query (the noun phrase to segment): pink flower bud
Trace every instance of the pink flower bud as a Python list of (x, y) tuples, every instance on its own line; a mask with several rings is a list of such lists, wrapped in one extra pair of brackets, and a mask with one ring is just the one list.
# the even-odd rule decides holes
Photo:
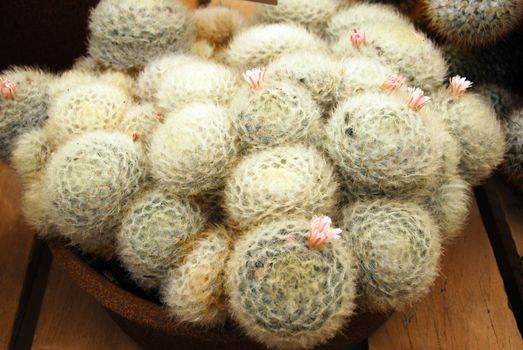
[(12, 82), (6, 79), (5, 80), (0, 78), (0, 95), (6, 99), (11, 100), (15, 98), (16, 96), (16, 85)]
[(244, 74), (243, 72), (243, 77), (247, 83), (248, 83), (252, 90), (257, 90), (261, 89), (262, 86), (264, 81), (265, 74), (265, 70), (263, 67), (262, 69), (258, 68), (253, 68), (255, 69), (247, 70)]
[(361, 48), (359, 47), (362, 46), (366, 45), (366, 36), (364, 31), (360, 31), (356, 29), (353, 29), (353, 33), (351, 35), (350, 39), (353, 46), (353, 47), (357, 48)]
[(425, 96), (423, 90), (422, 90), (418, 88), (409, 87), (408, 89), (409, 93), (408, 102), (407, 100), (408, 107), (414, 111), (418, 112), (419, 111), (431, 100), (431, 98), (427, 96)]
[(311, 220), (310, 224), (308, 236), (308, 240), (310, 245), (313, 249), (319, 248), (327, 243), (333, 239), (340, 239), (341, 229), (337, 228), (333, 229), (331, 228), (332, 220), (327, 216), (322, 216), (318, 217), (316, 216)]
[(455, 76), (449, 79), (450, 80), (450, 84), (449, 89), (451, 95), (457, 97), (464, 95), (467, 89), (471, 87), (472, 83), (471, 81), (467, 81), (465, 77), (461, 77), (458, 75)]
[(402, 86), (406, 78), (400, 75), (399, 76), (395, 75), (391, 75), (383, 84), (381, 87), (383, 90), (391, 92), (395, 90), (396, 90)]

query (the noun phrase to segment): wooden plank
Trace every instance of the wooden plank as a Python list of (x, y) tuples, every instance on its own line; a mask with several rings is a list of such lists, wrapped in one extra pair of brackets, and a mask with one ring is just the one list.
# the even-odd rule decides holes
[(515, 242), (518, 255), (521, 257), (523, 256), (523, 193), (519, 191), (514, 187), (509, 184), (501, 177), (496, 177), (494, 180), (502, 208), (505, 214), (506, 221), (509, 226), (511, 235)]
[(34, 233), (24, 222), (20, 207), (20, 197), (21, 187), (17, 177), (12, 169), (0, 161), (0, 287), (0, 330), (0, 349), (7, 348), (12, 334), (26, 270), (29, 262)]
[(506, 294), (486, 232), (481, 220), (477, 205), (474, 201), (471, 211), (470, 219), (462, 237), (458, 239), (446, 250), (440, 275), (426, 298), (401, 312), (396, 312), (390, 320), (369, 338), (369, 350), (389, 349), (393, 350), (416, 349), (523, 349), (523, 343), (513, 315), (509, 308)]
[(43, 302), (33, 342), (33, 349), (73, 349), (78, 350), (109, 349), (141, 349), (138, 345), (123, 332), (110, 318), (103, 308), (91, 297), (75, 285), (63, 271), (53, 264), (51, 268), (48, 285)]

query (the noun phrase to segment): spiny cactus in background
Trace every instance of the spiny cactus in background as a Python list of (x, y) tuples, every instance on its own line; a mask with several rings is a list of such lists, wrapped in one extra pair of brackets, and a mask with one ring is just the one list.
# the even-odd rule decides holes
[(453, 137), (459, 142), (461, 151), (459, 170), (464, 179), (472, 185), (477, 185), (484, 179), (501, 163), (505, 150), (505, 137), (500, 122), (496, 120), (496, 116), (494, 111), (482, 96), (472, 93), (467, 93), (462, 96), (452, 96), (447, 89), (441, 89), (434, 94), (433, 103), (425, 112), (432, 117), (440, 119)]
[(420, 87), (424, 90), (432, 91), (440, 87), (447, 75), (447, 68), (442, 53), (426, 36), (409, 25), (403, 25), (392, 22), (367, 22), (357, 29), (358, 33), (364, 33), (366, 38), (365, 44), (355, 45), (351, 40), (351, 33), (349, 32), (332, 45), (334, 55), (342, 59), (356, 57), (367, 57), (379, 59), (383, 63), (389, 66), (407, 79), (409, 83)]
[(513, 112), (504, 122), (508, 150), (501, 168), (511, 182), (520, 189), (523, 190), (523, 108), (520, 108)]
[[(338, 91), (339, 96), (338, 99), (341, 103), (348, 97), (363, 93), (384, 91), (388, 88), (384, 85), (388, 79), (397, 73), (389, 66), (382, 63), (377, 58), (361, 57), (353, 57), (343, 61), (342, 65), (344, 72), (342, 76), (343, 80)], [(402, 78), (397, 76), (398, 82), (397, 87), (390, 87), (391, 92), (395, 89), (399, 88), (403, 83)]]
[(160, 189), (153, 189), (144, 191), (135, 197), (126, 210), (121, 223), (121, 227), (116, 236), (116, 252), (119, 258), (137, 284), (143, 288), (150, 289), (158, 288), (162, 280), (167, 277), (169, 270), (176, 266), (182, 246), (195, 236), (204, 227), (205, 219), (199, 209), (185, 199), (175, 197)]
[(150, 103), (141, 104), (131, 105), (125, 112), (118, 127), (118, 130), (128, 135), (138, 138), (145, 147), (148, 148), (152, 135), (156, 128), (165, 121), (165, 115), (159, 111), (159, 109)]
[(48, 135), (49, 142), (55, 147), (65, 142), (74, 136), (86, 132), (98, 130), (112, 131), (117, 129), (123, 117), (125, 111), (131, 103), (131, 99), (122, 91), (118, 88), (112, 85), (101, 83), (91, 83), (77, 86), (57, 96), (51, 103), (49, 109), (49, 118), (46, 123), (45, 128)]
[(391, 195), (400, 195), (431, 186), (434, 180), (434, 175), (442, 168), (442, 156), (439, 142), (432, 135), (431, 131), (425, 126), (417, 113), (409, 109), (404, 101), (384, 93), (369, 93), (350, 98), (335, 111), (326, 128), (326, 150), (339, 169), (348, 191), (354, 196)]
[(505, 86), (520, 86), (523, 73), (523, 65), (520, 64), (523, 60), (523, 33), (518, 30), (504, 39), (499, 41), (494, 45), (488, 47), (475, 49), (466, 52), (450, 47), (443, 47), (444, 56), (449, 66), (449, 76), (453, 76), (457, 74), (464, 75), (473, 81), (478, 84), (486, 84), (493, 83)]
[(369, 201), (357, 202), (347, 207), (343, 211), (344, 216), (342, 230), (347, 233), (349, 244), (359, 264), (360, 272), (360, 287), (367, 307), (372, 310), (383, 311), (400, 308), (417, 300), (425, 295), (429, 290), (438, 272), (438, 264), (441, 252), (440, 234), (436, 225), (427, 212), (417, 205), (392, 199), (382, 199)]
[(196, 61), (176, 67), (172, 67), (161, 79), (158, 91), (155, 97), (158, 106), (166, 112), (180, 109), (191, 103), (200, 102), (215, 103), (221, 105), (227, 105), (238, 88), (238, 82), (236, 74), (229, 68), (223, 65), (211, 62), (199, 61)]
[(386, 23), (413, 28), (408, 18), (399, 13), (397, 9), (391, 5), (363, 3), (357, 3), (337, 13), (331, 18), (325, 31), (325, 35), (326, 39), (332, 42), (337, 42), (340, 38), (348, 36), (352, 32), (354, 28), (364, 28), (367, 23)]
[(333, 216), (336, 209), (338, 185), (333, 169), (318, 151), (301, 145), (277, 147), (251, 154), (243, 158), (227, 179), (225, 191), (225, 201), (224, 206), (229, 218), (235, 226), (247, 228), (262, 222), (274, 220), (284, 217), (308, 216), (326, 214)]
[(479, 85), (474, 87), (474, 92), (487, 98), (497, 115), (500, 120), (504, 119), (509, 116), (512, 111), (522, 106), (523, 106), (523, 97), (499, 85), (495, 84), (485, 84), (483, 85)]
[(129, 0), (102, 0), (91, 13), (89, 23), (89, 36), (88, 49), (91, 56), (104, 65), (120, 69), (139, 68), (152, 58), (161, 54), (185, 49), (191, 37), (190, 13), (179, 0), (147, 0), (143, 1)]
[(47, 135), (43, 128), (34, 129), (19, 136), (15, 141), (12, 148), (11, 160), (11, 164), (21, 179), (23, 183), (31, 182), (41, 177), (47, 161), (51, 155), (52, 152), (48, 142)]
[(88, 56), (82, 56), (76, 59), (71, 69), (71, 71), (80, 71), (93, 74), (97, 74), (101, 73), (105, 70), (103, 66), (97, 61), (92, 57), (87, 55)]
[(489, 1), (469, 0), (456, 1), (440, 0), (422, 0), (423, 16), (428, 27), (452, 46), (468, 49), (492, 44), (516, 29), (523, 19), (523, 0), (493, 0)]
[(267, 25), (259, 25), (253, 26), (237, 34), (231, 41), (228, 48), (225, 53), (225, 60), (231, 65), (241, 70), (249, 69), (253, 67), (258, 67), (265, 66), (284, 54), (302, 51), (327, 52), (327, 47), (323, 41), (300, 26), (289, 24), (269, 24)]
[(314, 125), (319, 122), (321, 116), (319, 108), (312, 98), (311, 94), (304, 88), (289, 81), (269, 81), (260, 83), (260, 88), (252, 88), (247, 84), (237, 93), (230, 106), (232, 124), (237, 131), (243, 148), (262, 148), (294, 143), (306, 140), (310, 134)]
[(329, 113), (336, 101), (343, 73), (343, 69), (340, 63), (325, 53), (318, 52), (302, 51), (304, 52), (285, 54), (268, 65), (266, 75), (267, 80), (280, 80), (287, 79), (308, 89), (316, 103), (322, 108), (324, 114)]
[(244, 23), (244, 19), (237, 10), (223, 6), (209, 6), (204, 8), (199, 8), (194, 11), (192, 21), (195, 34), (197, 41), (203, 40), (211, 45), (213, 49), (221, 48), (228, 44), (233, 35), (241, 29)]
[(303, 26), (311, 32), (322, 36), (330, 19), (342, 5), (342, 2), (338, 0), (319, 0), (313, 1), (291, 0), (279, 0), (277, 6), (261, 4), (257, 6), (254, 16), (254, 22), (263, 23), (295, 23)]
[(161, 286), (162, 301), (167, 305), (171, 314), (178, 320), (205, 326), (222, 325), (225, 321), (226, 314), (224, 290), (224, 275), (225, 263), (229, 256), (231, 249), (229, 236), (225, 229), (221, 227), (211, 228), (208, 232), (201, 233), (203, 237), (193, 243), (190, 252), (180, 258), (179, 266), (171, 270)]
[(183, 70), (183, 67), (187, 64), (199, 63), (203, 61), (192, 55), (173, 53), (169, 53), (157, 57), (148, 62), (138, 76), (136, 85), (137, 87), (136, 95), (143, 101), (148, 102), (154, 102), (161, 83), (168, 72), (175, 70)]
[(61, 234), (83, 250), (89, 252), (96, 252), (100, 250), (105, 250), (112, 245), (113, 237), (111, 230), (118, 223), (120, 212), (131, 196), (140, 189), (144, 173), (144, 166), (143, 157), (138, 146), (127, 136), (123, 134), (100, 131), (81, 135), (69, 141), (53, 154), (48, 163), (43, 186), (51, 220), (59, 229)]
[(357, 269), (355, 260), (344, 239), (334, 240), (316, 249), (311, 247), (308, 238), (309, 224), (306, 220), (300, 219), (293, 221), (274, 221), (250, 230), (238, 239), (226, 269), (226, 291), (230, 298), (229, 303), (232, 316), (248, 334), (271, 348), (286, 349), (307, 349), (325, 342), (341, 330), (347, 319), (353, 312), (355, 305)]
[(458, 236), (465, 224), (468, 217), (469, 207), (471, 199), (471, 189), (469, 184), (456, 174), (446, 174), (448, 175), (438, 176), (439, 180), (436, 185), (423, 192), (415, 194), (418, 198), (415, 200), (430, 213), (440, 228), (441, 237), (444, 242), (451, 241)]
[(152, 176), (160, 183), (174, 193), (186, 195), (193, 195), (222, 186), (229, 169), (235, 160), (237, 151), (236, 138), (226, 110), (216, 105), (197, 103), (188, 106), (177, 113), (168, 116), (164, 124), (160, 126), (152, 136), (150, 143), (149, 157)]
[[(16, 137), (33, 129), (41, 127), (44, 123), (48, 116), (47, 111), (49, 100), (48, 88), (54, 77), (50, 74), (37, 69), (25, 67), (16, 67), (0, 72), (0, 81), (2, 92), (0, 95), (0, 160), (8, 160), (11, 152), (12, 144)], [(10, 94), (3, 94), (5, 84), (9, 89)]]

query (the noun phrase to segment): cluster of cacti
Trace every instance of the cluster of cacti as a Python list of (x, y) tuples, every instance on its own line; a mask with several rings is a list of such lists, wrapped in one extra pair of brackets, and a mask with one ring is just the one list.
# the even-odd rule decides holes
[[(79, 59), (71, 71), (55, 76), (32, 69), (15, 68), (0, 74), (0, 154), (19, 172), (24, 188), (22, 202), (27, 221), (45, 236), (63, 239), (87, 253), (118, 261), (128, 272), (129, 278), (150, 295), (159, 295), (176, 321), (205, 326), (221, 326), (229, 316), (250, 336), (270, 347), (282, 349), (307, 349), (328, 341), (342, 331), (357, 305), (361, 310), (389, 311), (415, 302), (427, 293), (438, 272), (442, 244), (458, 235), (467, 217), (471, 186), (482, 182), (504, 158), (505, 133), (486, 97), (466, 91), (472, 83), (456, 76), (445, 86), (448, 75), (441, 50), (397, 11), (385, 5), (331, 1), (280, 0), (279, 7), (258, 6), (251, 25), (229, 8), (211, 7), (190, 12), (177, 0), (102, 0), (90, 16), (89, 56)], [(510, 149), (504, 169), (514, 178), (521, 177), (521, 109), (505, 121)], [(481, 90), (503, 115), (518, 104), (502, 90)]]

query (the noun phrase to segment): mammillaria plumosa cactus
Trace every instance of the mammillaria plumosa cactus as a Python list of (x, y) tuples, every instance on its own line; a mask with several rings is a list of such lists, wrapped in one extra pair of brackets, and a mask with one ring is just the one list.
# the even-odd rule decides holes
[(169, 270), (176, 266), (182, 246), (204, 227), (205, 219), (200, 210), (187, 200), (164, 193), (161, 189), (146, 190), (138, 195), (128, 207), (122, 220), (121, 227), (116, 236), (116, 251), (120, 259), (129, 272), (134, 281), (144, 289), (158, 288), (162, 280), (167, 277)]
[(43, 171), (46, 163), (52, 152), (48, 141), (47, 134), (43, 128), (39, 128), (30, 131), (19, 136), (14, 143), (11, 158), (11, 163), (13, 167), (17, 172), (23, 182), (30, 182), (41, 177)]
[(241, 70), (249, 69), (253, 67), (258, 67), (265, 66), (282, 55), (288, 53), (292, 53), (306, 50), (324, 52), (328, 49), (324, 42), (314, 35), (310, 33), (303, 27), (291, 24), (278, 24), (264, 24), (251, 27), (237, 34), (231, 41), (228, 48), (225, 53), (225, 59), (231, 65)]
[(120, 69), (136, 68), (142, 66), (150, 59), (160, 54), (180, 50), (186, 47), (191, 35), (190, 16), (189, 12), (179, 0), (146, 0), (142, 1), (130, 0), (102, 0), (91, 13), (89, 24), (90, 35), (89, 40), (89, 54), (104, 65)]
[(453, 46), (463, 48), (472, 48), (480, 46), (485, 46), (498, 40), (508, 34), (516, 28), (523, 19), (523, 1), (519, 0), (499, 0), (489, 1), (467, 0), (459, 1), (437, 0), (422, 0), (422, 4), (423, 14), (429, 28)]
[(440, 233), (436, 225), (427, 212), (417, 205), (392, 199), (380, 199), (376, 200), (357, 202), (343, 209), (344, 216), (342, 230), (347, 233), (351, 248), (358, 262), (360, 270), (360, 285), (368, 308), (375, 310), (386, 310), (400, 307), (417, 300), (428, 292), (438, 272), (438, 264), (441, 253)]
[(152, 176), (162, 185), (168, 187), (170, 191), (184, 195), (193, 195), (222, 186), (229, 169), (235, 160), (237, 151), (236, 138), (226, 110), (213, 104), (195, 103), (172, 115), (167, 115), (167, 120), (156, 131), (151, 137), (149, 155)]
[(231, 248), (229, 235), (223, 227), (217, 227), (203, 233), (203, 237), (197, 239), (192, 248), (186, 255), (182, 257), (178, 267), (172, 269), (163, 284), (161, 290), (163, 302), (168, 306), (171, 313), (176, 319), (191, 323), (207, 326), (219, 325), (224, 323), (226, 315), (225, 297), (223, 292), (225, 264), (229, 256)]
[(130, 137), (123, 134), (99, 131), (81, 135), (70, 140), (54, 153), (48, 163), (43, 186), (51, 220), (59, 228), (60, 233), (82, 249), (89, 252), (96, 252), (100, 249), (105, 250), (112, 245), (113, 238), (111, 230), (117, 223), (121, 210), (131, 196), (140, 189), (144, 175), (143, 156), (139, 148)]
[[(277, 220), (257, 227), (247, 232), (237, 241), (226, 269), (227, 275), (226, 290), (230, 298), (229, 303), (232, 315), (239, 323), (246, 333), (270, 347), (281, 349), (307, 349), (325, 342), (340, 330), (354, 310), (354, 301), (356, 294), (356, 262), (344, 239), (334, 239), (316, 248), (310, 245), (310, 233), (323, 235), (323, 232), (309, 232), (318, 229), (302, 218), (295, 220)], [(321, 231), (331, 230), (327, 222), (321, 223)]]
[(237, 94), (231, 104), (232, 123), (237, 131), (243, 147), (248, 148), (259, 148), (294, 143), (306, 140), (310, 135), (315, 124), (319, 122), (321, 116), (319, 108), (308, 91), (304, 88), (289, 81), (262, 81), (264, 72), (259, 69), (247, 72), (253, 75), (247, 79), (255, 79), (244, 86)]
[(523, 190), (523, 109), (520, 108), (509, 115), (504, 124), (506, 131), (506, 137), (508, 150), (501, 168), (514, 185)]
[(240, 227), (247, 228), (262, 222), (274, 220), (283, 216), (289, 217), (308, 216), (324, 214), (332, 215), (336, 208), (338, 184), (333, 168), (318, 151), (301, 145), (276, 147), (263, 151), (253, 153), (243, 158), (232, 172), (227, 180), (225, 191), (225, 201), (224, 206), (232, 222)]
[(416, 112), (410, 110), (404, 101), (384, 93), (369, 93), (350, 98), (335, 111), (327, 126), (326, 147), (330, 156), (339, 169), (350, 192), (356, 196), (387, 195), (403, 194), (430, 186), (433, 181), (433, 175), (442, 168), (441, 150), (437, 141)]
[(0, 159), (8, 160), (11, 151), (11, 147), (16, 137), (35, 128), (41, 127), (44, 123), (48, 116), (47, 111), (49, 100), (49, 96), (48, 92), (49, 86), (53, 79), (52, 75), (37, 69), (20, 67), (15, 67), (0, 73)]

